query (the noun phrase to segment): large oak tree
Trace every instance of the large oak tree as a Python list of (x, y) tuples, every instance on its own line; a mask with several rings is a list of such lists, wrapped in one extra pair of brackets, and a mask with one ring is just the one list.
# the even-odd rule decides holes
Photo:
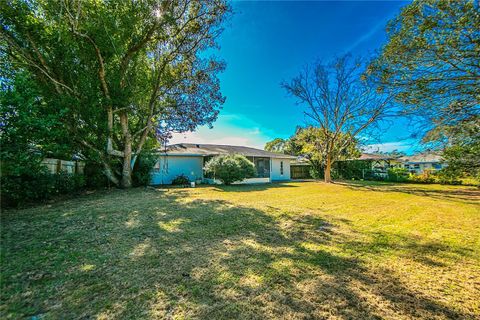
[(217, 74), (224, 69), (224, 63), (213, 56), (208, 56), (205, 51), (216, 46), (215, 40), (221, 31), (221, 25), (230, 9), (223, 0), (201, 1), (188, 0), (168, 1), (144, 0), (140, 1), (38, 0), (31, 1), (13, 0), (2, 2), (0, 9), (2, 58), (18, 72), (28, 72), (37, 83), (43, 99), (56, 110), (72, 141), (78, 148), (83, 156), (102, 165), (105, 173), (111, 182), (121, 187), (131, 187), (132, 171), (136, 160), (149, 139), (153, 139), (159, 123), (167, 130), (187, 130), (213, 122), (224, 99), (220, 92)]

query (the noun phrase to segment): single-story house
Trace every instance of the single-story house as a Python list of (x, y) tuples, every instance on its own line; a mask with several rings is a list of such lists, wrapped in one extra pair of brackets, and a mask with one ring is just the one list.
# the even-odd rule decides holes
[(167, 184), (171, 184), (173, 179), (182, 174), (186, 176), (192, 181), (211, 183), (219, 182), (204, 176), (204, 166), (206, 162), (215, 156), (227, 154), (238, 154), (243, 155), (253, 162), (257, 174), (255, 178), (245, 180), (241, 183), (266, 183), (274, 181), (283, 181), (290, 180), (290, 161), (295, 159), (296, 157), (243, 146), (181, 143), (167, 146), (166, 148), (157, 150), (158, 154), (158, 160), (154, 167), (151, 183), (152, 185)]
[(415, 174), (419, 174), (427, 170), (433, 171), (440, 170), (446, 166), (440, 154), (432, 152), (427, 152), (409, 156), (405, 156), (398, 158), (401, 162), (401, 166), (410, 172)]
[(371, 169), (377, 174), (382, 176), (387, 174), (389, 168), (394, 167), (398, 165), (398, 157), (395, 157), (383, 154), (366, 153), (362, 153), (360, 157), (354, 160), (369, 161), (371, 164)]

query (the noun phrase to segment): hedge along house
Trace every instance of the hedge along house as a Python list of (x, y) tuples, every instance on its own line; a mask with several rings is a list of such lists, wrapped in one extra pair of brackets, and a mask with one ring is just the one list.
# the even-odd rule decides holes
[[(399, 157), (380, 154), (362, 153), (359, 158), (343, 160), (339, 160), (335, 162), (332, 168), (332, 171), (337, 178), (345, 179), (349, 179), (353, 177), (363, 178), (363, 179), (371, 177), (373, 175), (375, 176), (386, 177), (389, 168), (397, 167), (401, 166), (401, 161)], [(312, 167), (308, 159), (302, 157), (298, 157), (297, 160), (291, 163), (291, 179), (312, 179), (311, 171)]]
[(154, 167), (151, 184), (154, 185), (167, 184), (171, 184), (173, 179), (182, 174), (186, 176), (192, 181), (211, 183), (218, 183), (210, 177), (205, 177), (204, 168), (205, 163), (213, 157), (226, 154), (239, 154), (244, 156), (254, 164), (256, 171), (256, 177), (242, 181), (241, 183), (266, 183), (274, 181), (283, 181), (290, 180), (290, 161), (295, 159), (295, 157), (288, 155), (270, 152), (253, 148), (241, 146), (202, 144), (195, 144), (184, 143), (167, 146), (164, 150), (158, 150), (158, 160)]

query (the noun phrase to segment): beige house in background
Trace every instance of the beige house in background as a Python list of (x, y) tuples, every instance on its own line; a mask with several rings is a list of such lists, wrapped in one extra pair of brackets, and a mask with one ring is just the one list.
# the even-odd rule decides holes
[(426, 170), (437, 171), (435, 170), (440, 170), (446, 166), (440, 154), (431, 152), (430, 153), (426, 152), (427, 153), (422, 153), (410, 156), (405, 156), (398, 158), (400, 165), (411, 173), (420, 174)]
[(444, 168), (446, 164), (439, 153), (428, 152), (408, 156), (396, 157), (391, 157), (387, 155), (379, 154), (370, 154), (364, 153), (356, 160), (364, 160), (371, 161), (372, 165), (372, 170), (376, 171), (381, 174), (386, 173), (389, 168), (404, 168), (411, 173), (420, 174), (426, 170), (435, 171)]

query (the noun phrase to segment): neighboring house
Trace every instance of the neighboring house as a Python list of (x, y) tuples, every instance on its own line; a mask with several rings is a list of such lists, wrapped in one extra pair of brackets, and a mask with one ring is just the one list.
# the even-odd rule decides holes
[(440, 170), (446, 166), (440, 154), (436, 153), (421, 153), (416, 155), (399, 157), (399, 160), (401, 160), (401, 166), (407, 170), (412, 173), (419, 174), (425, 171), (425, 170), (429, 170), (433, 171)]
[(427, 170), (435, 171), (441, 169), (446, 166), (440, 154), (431, 152), (425, 152), (409, 156), (393, 157), (380, 154), (362, 154), (358, 160), (367, 160), (372, 162), (372, 170), (378, 174), (383, 175), (387, 173), (388, 168), (392, 168), (396, 167), (400, 168), (404, 168), (411, 173), (420, 174)]
[(253, 148), (241, 146), (181, 143), (168, 146), (164, 150), (159, 149), (158, 152), (159, 159), (154, 167), (151, 184), (155, 185), (164, 184), (170, 184), (175, 177), (182, 174), (186, 176), (192, 181), (212, 183), (218, 182), (204, 175), (204, 166), (206, 162), (215, 156), (227, 154), (239, 154), (245, 156), (254, 163), (257, 174), (255, 178), (245, 180), (241, 183), (265, 183), (275, 181), (281, 181), (290, 180), (290, 161), (295, 159), (295, 157), (288, 155), (270, 152)]
[(362, 153), (360, 157), (354, 160), (369, 161), (371, 164), (371, 168), (374, 172), (374, 173), (378, 175), (383, 176), (387, 175), (388, 169), (399, 165), (398, 157), (394, 157), (387, 155), (382, 154), (378, 154)]

